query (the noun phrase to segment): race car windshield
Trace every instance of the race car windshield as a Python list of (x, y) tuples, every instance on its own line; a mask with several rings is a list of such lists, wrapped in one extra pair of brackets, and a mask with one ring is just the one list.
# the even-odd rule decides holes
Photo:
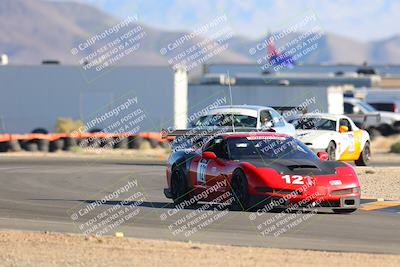
[(305, 145), (299, 141), (293, 138), (255, 138), (250, 137), (246, 138), (236, 138), (228, 139), (228, 145), (231, 159), (235, 160), (256, 159), (268, 160), (285, 159), (301, 159), (318, 160), (318, 157)]
[(256, 128), (257, 124), (257, 118), (252, 116), (236, 114), (216, 114), (212, 115), (208, 115), (200, 117), (196, 122), (191, 125), (193, 127), (220, 126), (218, 127), (228, 126), (232, 126), (232, 120), (233, 118), (235, 128), (236, 127)]
[(311, 130), (325, 130), (336, 131), (336, 121), (334, 120), (320, 118), (316, 117), (312, 118), (310, 117), (306, 117), (308, 118), (300, 118), (289, 121), (295, 126), (296, 129)]

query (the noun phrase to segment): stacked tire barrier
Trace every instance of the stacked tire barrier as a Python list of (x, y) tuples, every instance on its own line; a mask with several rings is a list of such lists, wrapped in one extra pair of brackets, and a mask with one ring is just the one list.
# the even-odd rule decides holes
[(48, 134), (37, 133), (25, 134), (0, 134), (0, 152), (33, 151), (49, 152), (64, 151), (70, 151), (75, 147), (79, 147), (83, 149), (95, 149), (99, 148), (104, 149), (141, 149), (142, 147), (155, 148), (164, 148), (168, 146), (168, 140), (162, 139), (159, 132), (147, 132), (135, 134), (127, 133), (112, 133), (97, 132), (93, 133), (65, 134), (50, 133)]

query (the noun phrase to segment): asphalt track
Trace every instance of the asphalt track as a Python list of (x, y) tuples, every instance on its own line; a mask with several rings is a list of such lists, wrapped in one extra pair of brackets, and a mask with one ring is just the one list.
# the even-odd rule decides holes
[[(176, 240), (190, 240), (194, 242), (301, 249), (356, 252), (400, 254), (400, 216), (399, 212), (359, 211), (352, 214), (343, 215), (324, 212), (315, 214), (303, 213), (303, 221), (297, 225), (293, 224), (286, 232), (276, 236), (271, 233), (264, 236), (260, 233), (259, 225), (269, 220), (269, 226), (285, 219), (293, 218), (294, 214), (264, 213), (229, 211), (214, 211), (215, 205), (204, 211), (196, 211), (197, 206), (191, 209), (181, 210), (174, 214), (170, 201), (163, 196), (162, 190), (165, 185), (165, 169), (163, 165), (145, 161), (97, 159), (74, 159), (12, 158), (0, 158), (0, 229), (12, 229), (82, 233), (81, 227), (92, 215), (97, 216), (102, 212), (107, 211), (126, 196), (122, 195), (99, 206), (88, 215), (73, 217), (89, 205), (127, 184), (128, 181), (137, 181), (137, 186), (130, 190), (128, 197), (136, 190), (143, 193), (144, 201), (136, 206), (138, 213), (107, 233), (112, 235), (116, 230), (124, 232), (125, 236), (140, 238)], [(187, 237), (182, 233), (174, 233), (172, 229), (180, 223), (179, 219), (194, 213), (199, 217), (208, 214), (215, 219), (208, 225), (203, 225), (199, 231)]]

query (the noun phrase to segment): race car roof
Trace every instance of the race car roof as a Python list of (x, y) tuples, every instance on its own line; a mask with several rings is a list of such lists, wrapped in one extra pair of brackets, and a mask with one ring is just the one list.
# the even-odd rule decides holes
[(229, 114), (236, 113), (243, 115), (254, 116), (252, 117), (257, 117), (260, 110), (271, 110), (272, 108), (264, 106), (248, 105), (234, 105), (230, 106), (219, 106), (218, 108), (212, 109), (207, 112), (207, 114), (211, 115), (216, 114), (225, 113)]

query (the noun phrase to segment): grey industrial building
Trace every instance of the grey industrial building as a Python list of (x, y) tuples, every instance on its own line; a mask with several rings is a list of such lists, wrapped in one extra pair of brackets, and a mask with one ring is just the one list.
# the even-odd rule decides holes
[[(60, 117), (70, 117), (88, 122), (107, 113), (133, 97), (137, 97), (137, 106), (141, 108), (146, 115), (146, 119), (141, 123), (141, 131), (157, 130), (164, 125), (171, 124), (173, 119), (173, 101), (174, 73), (168, 66), (123, 66), (114, 68), (98, 77), (92, 81), (88, 82), (82, 69), (77, 66), (54, 65), (22, 66), (5, 65), (0, 67), (1, 94), (0, 111), (0, 131), (4, 133), (27, 133), (36, 128), (41, 127), (54, 132), (56, 119)], [(96, 124), (92, 128), (104, 128), (127, 113), (127, 109), (116, 116), (111, 117)], [(137, 107), (130, 106), (130, 111)]]
[(115, 67), (88, 82), (86, 74), (79, 66), (54, 65), (24, 66), (2, 65), (0, 69), (1, 91), (0, 114), (0, 133), (27, 133), (38, 127), (53, 131), (58, 117), (69, 117), (75, 119), (82, 119), (86, 124), (103, 116), (133, 97), (137, 98), (138, 104), (105, 119), (90, 125), (94, 128), (103, 129), (138, 107), (142, 109), (146, 117), (140, 124), (140, 131), (155, 131), (171, 126), (181, 128), (187, 126), (187, 117), (222, 98), (228, 105), (232, 99), (233, 104), (251, 104), (275, 106), (297, 106), (313, 96), (317, 96), (317, 103), (309, 108), (334, 113), (342, 113), (341, 103), (344, 88), (352, 87), (374, 87), (376, 76), (334, 76), (325, 73), (307, 74), (295, 73), (271, 74), (251, 73), (233, 73), (229, 75), (225, 72), (206, 73), (198, 79), (188, 82), (187, 75), (183, 71), (175, 73), (169, 66), (127, 66)]

